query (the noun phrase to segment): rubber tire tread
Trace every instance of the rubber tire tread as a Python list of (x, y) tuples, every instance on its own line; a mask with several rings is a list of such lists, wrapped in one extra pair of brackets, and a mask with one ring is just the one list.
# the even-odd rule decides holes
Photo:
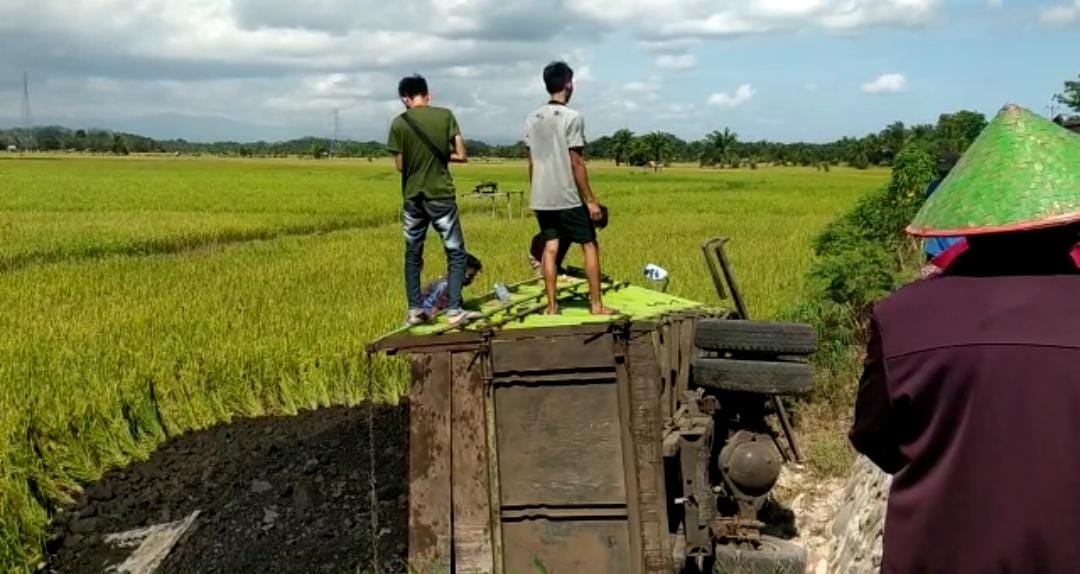
[(698, 348), (712, 351), (747, 352), (771, 353), (778, 355), (808, 355), (817, 350), (817, 336), (812, 326), (806, 324), (714, 319), (701, 319), (696, 323), (695, 344)]
[(759, 361), (713, 358), (698, 358), (693, 360), (692, 371), (692, 381), (697, 386), (720, 390), (746, 392), (775, 395), (786, 394), (802, 394), (812, 390), (815, 380), (815, 372), (813, 366), (807, 363)]
[(807, 552), (800, 546), (792, 542), (765, 535), (761, 539), (761, 548), (750, 550), (727, 544), (719, 544), (715, 546), (713, 574), (802, 574), (806, 572)]

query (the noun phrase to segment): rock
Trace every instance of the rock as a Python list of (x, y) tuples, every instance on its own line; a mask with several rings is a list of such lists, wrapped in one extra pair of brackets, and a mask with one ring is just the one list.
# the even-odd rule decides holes
[(882, 551), (882, 537), (885, 519), (887, 498), (892, 478), (882, 472), (867, 459), (860, 457), (854, 465), (845, 489), (845, 502), (834, 519), (831, 532), (835, 537), (829, 559), (828, 572), (840, 574), (875, 574), (880, 571)]
[(257, 479), (252, 481), (250, 489), (252, 493), (259, 494), (263, 493), (268, 492), (273, 489), (272, 484), (267, 481)]
[(831, 531), (834, 537), (841, 537), (846, 530), (852, 511), (852, 504), (850, 503), (842, 505), (833, 521)]
[(314, 486), (310, 484), (301, 482), (294, 490), (292, 494), (292, 501), (294, 509), (299, 513), (305, 513), (313, 507), (318, 505), (318, 493)]
[(267, 525), (271, 525), (276, 521), (280, 514), (274, 510), (270, 508), (264, 508), (263, 524)]

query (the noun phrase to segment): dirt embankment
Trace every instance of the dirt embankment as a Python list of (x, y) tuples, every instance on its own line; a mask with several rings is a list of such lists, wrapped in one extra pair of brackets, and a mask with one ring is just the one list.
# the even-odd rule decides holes
[[(246, 420), (186, 435), (164, 445), (149, 460), (109, 474), (86, 490), (76, 505), (58, 515), (49, 547), (51, 556), (45, 571), (55, 573), (103, 573), (130, 557), (132, 550), (105, 541), (111, 535), (190, 519), (191, 526), (171, 549), (156, 572), (174, 574), (256, 572), (274, 574), (301, 572), (404, 572), (407, 547), (407, 494), (408, 406), (374, 408), (378, 527), (372, 528), (367, 407), (322, 409), (288, 417), (270, 417)], [(819, 479), (805, 469), (785, 468), (776, 495), (794, 517), (797, 540), (809, 553), (808, 570), (813, 574), (875, 574), (880, 570), (881, 544), (889, 479), (866, 460), (859, 458), (847, 479)], [(378, 547), (378, 560), (373, 568), (374, 548)]]
[(60, 573), (95, 573), (117, 566), (132, 551), (104, 541), (109, 535), (185, 519), (199, 513), (157, 571), (167, 574), (258, 572), (270, 574), (304, 572), (352, 572), (372, 570), (372, 548), (378, 547), (378, 572), (403, 572), (407, 539), (407, 489), (408, 410), (405, 404), (395, 407), (374, 407), (374, 422), (379, 524), (372, 529), (367, 407), (322, 409), (288, 417), (268, 417), (238, 422), (186, 435), (166, 444), (147, 461), (110, 473), (86, 490), (77, 504), (57, 517), (49, 548), (52, 556), (45, 571)]

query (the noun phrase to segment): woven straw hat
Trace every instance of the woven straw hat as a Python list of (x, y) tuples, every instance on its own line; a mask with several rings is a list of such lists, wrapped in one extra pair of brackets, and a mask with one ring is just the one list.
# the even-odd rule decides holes
[(974, 235), (1040, 229), (1080, 221), (1080, 137), (1021, 107), (1012, 105), (1005, 107), (978, 136), (947, 177), (927, 200), (907, 229), (910, 234), (924, 237)]

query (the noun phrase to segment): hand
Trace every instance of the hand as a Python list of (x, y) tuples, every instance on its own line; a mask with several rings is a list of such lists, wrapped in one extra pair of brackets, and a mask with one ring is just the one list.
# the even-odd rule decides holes
[(587, 207), (591, 220), (598, 221), (602, 219), (602, 211), (598, 202), (587, 202)]

